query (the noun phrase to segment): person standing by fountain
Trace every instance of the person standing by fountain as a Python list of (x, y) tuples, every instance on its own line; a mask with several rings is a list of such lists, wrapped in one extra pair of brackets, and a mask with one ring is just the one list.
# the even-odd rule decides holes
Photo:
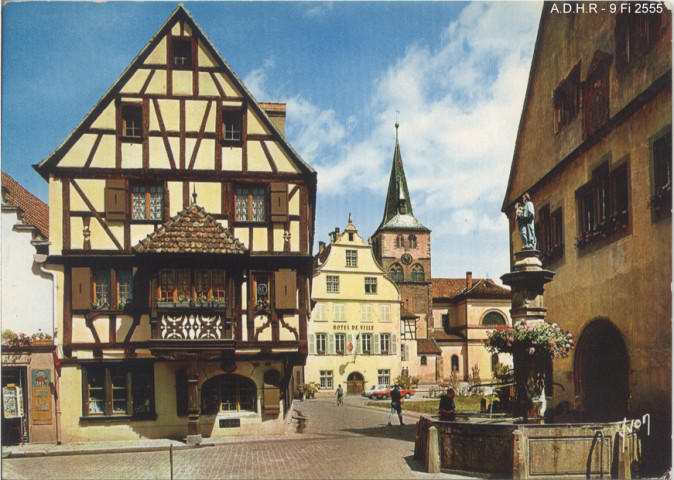
[(535, 210), (534, 205), (528, 193), (525, 193), (522, 197), (522, 204), (518, 203), (515, 204), (515, 214), (522, 241), (522, 249), (537, 249), (537, 243), (534, 226)]
[(446, 395), (441, 398), (438, 411), (440, 415), (440, 421), (455, 421), (455, 402), (454, 404), (455, 390), (452, 388), (448, 388)]

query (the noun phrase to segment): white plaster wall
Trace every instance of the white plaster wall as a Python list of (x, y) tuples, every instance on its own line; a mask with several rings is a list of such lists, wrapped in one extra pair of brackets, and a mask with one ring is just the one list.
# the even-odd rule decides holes
[(36, 251), (30, 243), (33, 234), (29, 231), (15, 231), (13, 226), (20, 222), (17, 218), (16, 211), (2, 211), (1, 237), (2, 241), (2, 260), (0, 285), (1, 291), (1, 319), (2, 329), (10, 329), (17, 333), (23, 332), (29, 335), (38, 331), (38, 329), (53, 336), (53, 294), (51, 277), (41, 272), (38, 264), (34, 263), (33, 256)]

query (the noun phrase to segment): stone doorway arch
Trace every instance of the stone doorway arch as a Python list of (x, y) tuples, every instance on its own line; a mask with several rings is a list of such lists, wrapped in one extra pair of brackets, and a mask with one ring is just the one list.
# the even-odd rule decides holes
[(358, 372), (353, 372), (348, 375), (347, 380), (347, 394), (361, 394), (364, 390), (364, 386), (365, 382), (362, 374)]
[(574, 358), (574, 373), (576, 393), (580, 396), (588, 420), (597, 421), (608, 421), (621, 420), (628, 414), (629, 404), (629, 360), (623, 338), (620, 332), (613, 323), (606, 319), (596, 319), (589, 323), (584, 329), (579, 337)]

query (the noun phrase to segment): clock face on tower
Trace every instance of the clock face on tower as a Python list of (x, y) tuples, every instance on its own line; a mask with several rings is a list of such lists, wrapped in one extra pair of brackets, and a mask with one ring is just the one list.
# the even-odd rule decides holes
[(401, 260), (403, 264), (407, 265), (411, 264), (413, 260), (412, 256), (408, 253), (406, 253), (402, 255)]

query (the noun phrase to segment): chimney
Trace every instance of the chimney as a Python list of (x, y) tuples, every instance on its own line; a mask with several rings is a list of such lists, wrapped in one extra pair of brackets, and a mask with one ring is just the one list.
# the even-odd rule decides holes
[(280, 103), (260, 102), (259, 104), (264, 110), (267, 115), (273, 124), (281, 134), (281, 135), (285, 136), (286, 105), (285, 103)]
[(321, 241), (319, 241), (319, 248), (318, 252), (319, 254), (322, 253), (325, 248), (326, 245), (325, 242)]
[(469, 290), (473, 287), (472, 272), (468, 271), (467, 273), (466, 271), (466, 289)]

